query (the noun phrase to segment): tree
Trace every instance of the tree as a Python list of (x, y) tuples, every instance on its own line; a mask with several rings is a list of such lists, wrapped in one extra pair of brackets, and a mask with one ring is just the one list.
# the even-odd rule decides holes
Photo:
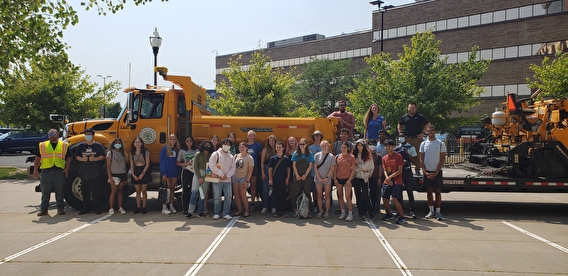
[[(21, 0), (17, 1), (1, 0), (0, 19), (0, 28), (2, 32), (0, 39), (0, 76), (1, 81), (14, 70), (36, 62), (44, 55), (50, 54), (55, 55), (64, 55), (67, 46), (62, 40), (63, 32), (68, 26), (77, 24), (79, 20), (76, 10), (65, 0)], [(100, 14), (105, 15), (107, 9), (114, 13), (124, 8), (127, 0), (114, 1), (110, 0), (91, 0), (81, 3), (87, 10), (96, 6)], [(130, 0), (137, 5), (153, 2), (151, 0)], [(160, 0), (164, 2), (168, 0)]]
[[(358, 88), (348, 95), (357, 121), (361, 122), (371, 103), (377, 103), (380, 109), (380, 113), (386, 118), (389, 125), (396, 126), (401, 116), (405, 114), (409, 102), (416, 102), (420, 112), (434, 124), (438, 130), (445, 131), (456, 128), (463, 122), (471, 119), (458, 115), (479, 104), (479, 95), (484, 90), (475, 83), (484, 75), (490, 62), (485, 60), (476, 61), (476, 55), (477, 47), (473, 47), (466, 61), (454, 64), (446, 64), (447, 58), (441, 58), (439, 48), (441, 41), (436, 41), (433, 33), (429, 31), (414, 35), (411, 40), (411, 45), (404, 45), (404, 54), (398, 54), (398, 60), (393, 60), (388, 53), (382, 53), (365, 58), (373, 73), (371, 77), (356, 81)], [(364, 123), (358, 123), (357, 128), (363, 131)]]
[(301, 72), (298, 77), (299, 82), (293, 86), (292, 93), (296, 101), (305, 106), (309, 107), (313, 105), (315, 111), (321, 116), (326, 116), (332, 113), (335, 108), (335, 103), (342, 99), (346, 99), (346, 94), (354, 89), (355, 85), (353, 78), (352, 59), (340, 60), (318, 59), (313, 59), (309, 62), (304, 64), (299, 68)]
[(538, 100), (545, 97), (562, 98), (568, 98), (568, 53), (557, 52), (553, 61), (549, 57), (545, 57), (542, 62), (542, 66), (534, 64), (530, 65), (531, 70), (535, 73), (533, 82), (527, 78), (527, 82), (530, 88), (536, 89), (540, 89), (540, 92), (537, 97)]
[(49, 114), (55, 113), (69, 115), (71, 121), (80, 120), (86, 117), (95, 117), (98, 113), (98, 109), (103, 103), (102, 93), (94, 93), (96, 84), (89, 82), (89, 77), (83, 77), (84, 71), (67, 60), (65, 55), (48, 55), (40, 57), (37, 64), (30, 64), (29, 68), (17, 68), (7, 78), (3, 79), (4, 84), (0, 92), (0, 109), (3, 115), (4, 123), (14, 126), (23, 127), (36, 131), (46, 131), (50, 128), (57, 127), (49, 119)]
[(210, 105), (221, 115), (246, 116), (287, 116), (294, 103), (290, 91), (290, 87), (295, 81), (292, 72), (282, 73), (279, 68), (273, 69), (269, 64), (269, 58), (264, 54), (263, 50), (258, 50), (253, 53), (248, 69), (243, 70), (242, 60), (242, 56), (237, 56), (235, 59), (231, 58), (229, 62), (229, 68), (222, 73), (229, 81), (223, 80), (217, 87), (218, 92), (222, 95), (219, 99), (210, 101)]

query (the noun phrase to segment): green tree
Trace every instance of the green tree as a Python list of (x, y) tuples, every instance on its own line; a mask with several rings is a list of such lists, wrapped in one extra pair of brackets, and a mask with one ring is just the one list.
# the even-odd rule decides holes
[(298, 77), (299, 81), (292, 89), (292, 93), (296, 101), (302, 105), (308, 107), (313, 106), (313, 110), (317, 112), (319, 116), (326, 116), (332, 113), (335, 108), (335, 103), (342, 99), (346, 99), (346, 94), (355, 88), (355, 83), (353, 78), (352, 59), (340, 60), (318, 59), (313, 59), (309, 62), (304, 64), (299, 68), (301, 72)]
[(28, 68), (19, 68), (14, 70), (11, 75), (4, 79), (0, 92), (0, 109), (3, 113), (4, 123), (14, 126), (25, 127), (31, 130), (46, 130), (53, 127), (58, 127), (49, 121), (49, 114), (55, 113), (69, 115), (71, 121), (81, 120), (86, 117), (95, 117), (98, 113), (98, 109), (103, 103), (102, 93), (95, 93), (95, 84), (90, 82), (88, 77), (84, 77), (84, 71), (67, 60), (65, 55), (47, 55), (41, 57), (37, 63), (30, 64)]
[(552, 61), (549, 57), (545, 57), (542, 62), (542, 66), (534, 64), (530, 65), (531, 70), (535, 72), (532, 82), (528, 77), (527, 79), (530, 88), (536, 89), (540, 89), (540, 92), (537, 97), (538, 100), (545, 97), (564, 98), (568, 98), (568, 53), (557, 52), (554, 59)]
[(357, 80), (358, 87), (348, 97), (352, 105), (352, 110), (356, 116), (358, 129), (363, 130), (364, 126), (362, 120), (371, 103), (378, 103), (381, 113), (386, 119), (388, 124), (395, 128), (401, 116), (405, 114), (409, 102), (416, 102), (420, 112), (434, 124), (438, 130), (445, 131), (455, 128), (465, 121), (471, 119), (459, 115), (474, 106), (479, 104), (479, 95), (484, 90), (475, 83), (484, 75), (490, 62), (485, 60), (477, 61), (476, 52), (478, 48), (473, 46), (467, 61), (451, 64), (446, 64), (447, 58), (441, 58), (439, 48), (441, 41), (436, 41), (433, 33), (430, 31), (414, 35), (411, 40), (411, 45), (404, 45), (404, 54), (398, 54), (398, 60), (393, 60), (388, 53), (382, 53), (365, 58), (373, 73), (371, 77)]
[(243, 69), (242, 56), (236, 56), (235, 59), (231, 58), (229, 62), (229, 68), (222, 73), (228, 80), (218, 84), (217, 91), (222, 95), (219, 99), (210, 101), (210, 105), (221, 115), (248, 116), (289, 116), (289, 112), (294, 104), (290, 91), (290, 88), (295, 81), (295, 78), (291, 72), (285, 73), (281, 73), (280, 68), (273, 69), (269, 63), (269, 58), (265, 55), (263, 50), (258, 50), (253, 53), (248, 69)]

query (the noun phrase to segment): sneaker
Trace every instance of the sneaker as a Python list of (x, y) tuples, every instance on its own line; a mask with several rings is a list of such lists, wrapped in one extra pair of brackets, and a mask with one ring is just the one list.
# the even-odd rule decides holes
[(382, 220), (386, 221), (389, 220), (393, 220), (395, 218), (394, 215), (390, 214), (385, 215), (382, 219)]
[(215, 214), (213, 217), (214, 220), (217, 220), (221, 217), (217, 214)]
[(317, 214), (317, 218), (320, 219), (322, 218), (322, 212), (320, 212)]
[(407, 222), (406, 218), (402, 217), (398, 217), (400, 218), (395, 222), (398, 224), (406, 224)]
[(226, 215), (224, 215), (223, 218), (229, 220), (231, 220), (233, 217), (228, 214)]
[(410, 212), (410, 218), (414, 219), (418, 218), (417, 217), (414, 212)]
[(126, 214), (126, 212), (121, 206), (118, 211), (121, 213), (119, 214)]
[(170, 208), (168, 209), (172, 212), (170, 213), (175, 213), (173, 214), (177, 213), (177, 211), (174, 207), (173, 204), (170, 204)]
[(108, 214), (110, 215), (114, 215), (115, 213), (114, 209), (112, 207), (110, 210), (109, 208)]
[(143, 214), (147, 214), (147, 210), (145, 207), (141, 209), (141, 213)]
[(206, 215), (203, 213), (198, 213), (198, 217), (201, 218), (206, 218)]
[(318, 207), (314, 207), (313, 212), (315, 213), (319, 213), (319, 208)]
[(341, 213), (340, 217), (339, 215), (339, 220), (341, 220), (345, 219), (346, 215), (345, 213)]
[(435, 213), (433, 211), (429, 211), (429, 213), (424, 217), (427, 219), (429, 219), (435, 217)]
[(419, 169), (417, 170), (415, 170), (415, 175), (417, 176), (421, 176), (421, 173)]
[(48, 210), (46, 209), (41, 209), (41, 210), (38, 214), (37, 212), (37, 216), (43, 216), (48, 215)]
[(329, 214), (327, 211), (324, 215), (325, 220), (326, 219), (329, 219)]
[(138, 207), (134, 209), (133, 214), (137, 214), (141, 212), (141, 208)]
[(206, 206), (204, 209), (204, 213), (203, 211), (204, 214), (208, 214), (208, 209)]
[(172, 213), (171, 211), (166, 208), (163, 208), (162, 213), (163, 214), (168, 215)]
[(336, 209), (334, 213), (337, 214), (341, 214), (341, 210), (339, 209), (337, 209), (337, 211)]
[(365, 219), (365, 215), (361, 214), (358, 214), (357, 218), (358, 220), (362, 220)]
[(273, 212), (272, 213), (273, 218), (274, 217), (278, 217), (278, 213), (275, 211)]
[(276, 208), (272, 208), (272, 213), (276, 213)]
[(260, 213), (263, 214), (264, 214), (269, 210), (267, 208), (263, 208)]
[(58, 207), (58, 211), (57, 214), (60, 215), (65, 215), (66, 213), (63, 207)]
[(94, 213), (98, 215), (102, 213), (101, 210), (95, 210)]
[(91, 210), (81, 210), (79, 213), (79, 215), (83, 215), (91, 212), (89, 211)]
[(370, 214), (368, 217), (368, 220), (373, 221), (375, 219), (375, 215), (374, 214)]
[(439, 221), (443, 220), (443, 218), (441, 214), (441, 212), (436, 212), (436, 215), (435, 213), (437, 220), (441, 220)]
[(188, 213), (186, 216), (186, 219), (188, 219), (192, 218), (193, 214), (192, 213)]
[(345, 218), (345, 221), (349, 222), (353, 220), (353, 216), (354, 215), (350, 214)]

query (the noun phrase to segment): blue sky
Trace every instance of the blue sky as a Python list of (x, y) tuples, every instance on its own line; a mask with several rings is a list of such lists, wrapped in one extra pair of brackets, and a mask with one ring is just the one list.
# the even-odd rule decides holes
[[(135, 6), (129, 3), (125, 9), (115, 14), (100, 17), (95, 10), (86, 11), (77, 3), (81, 0), (73, 0), (72, 4), (79, 13), (79, 24), (68, 28), (64, 34), (64, 40), (71, 48), (68, 52), (72, 62), (82, 67), (91, 78), (102, 86), (103, 80), (96, 75), (113, 76), (106, 81), (122, 81), (122, 87), (133, 86), (140, 87), (153, 83), (153, 68), (154, 58), (149, 39), (156, 27), (163, 40), (158, 56), (158, 66), (168, 66), (170, 74), (191, 76), (194, 82), (208, 89), (215, 89), (215, 56), (257, 49), (259, 45), (264, 48), (268, 42), (316, 33), (321, 34), (327, 37), (371, 28), (372, 12), (377, 9), (367, 1), (353, 0), (299, 0), (277, 1), (244, 0), (238, 1), (219, 0), (215, 1), (173, 0), (162, 2), (158, 0), (144, 6)], [(413, 3), (413, 0), (384, 0), (385, 5), (399, 5)], [(120, 92), (116, 100), (122, 103), (125, 99), (124, 93)], [(158, 85), (172, 85), (165, 82), (158, 76)], [(132, 72), (129, 78), (129, 65)]]

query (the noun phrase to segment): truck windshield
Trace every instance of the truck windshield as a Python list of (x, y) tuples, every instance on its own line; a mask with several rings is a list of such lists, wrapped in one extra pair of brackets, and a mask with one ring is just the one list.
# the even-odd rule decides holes
[(140, 118), (144, 119), (145, 118), (161, 118), (163, 114), (164, 94), (138, 94), (135, 98), (133, 106), (133, 118), (135, 122)]

